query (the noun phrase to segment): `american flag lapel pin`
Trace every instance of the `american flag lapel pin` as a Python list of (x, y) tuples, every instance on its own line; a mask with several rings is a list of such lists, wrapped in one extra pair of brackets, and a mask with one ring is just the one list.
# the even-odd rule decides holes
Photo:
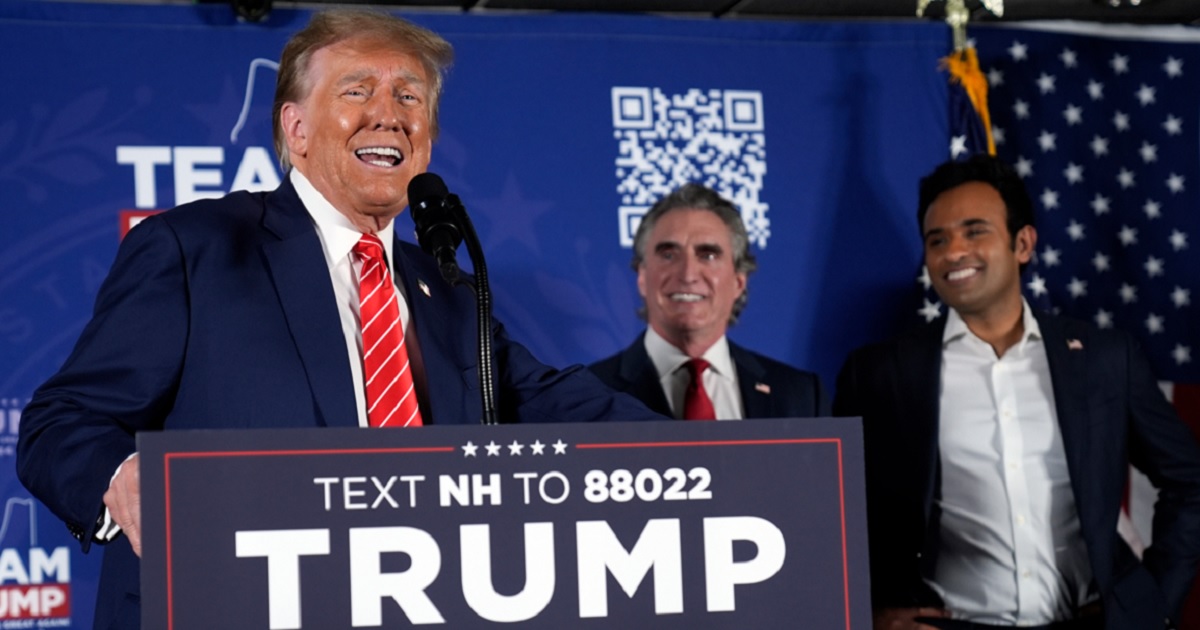
[(755, 390), (764, 394), (770, 395), (771, 389), (768, 384), (759, 382), (755, 384)]
[(1067, 346), (1069, 350), (1083, 350), (1083, 345), (1081, 341), (1077, 339), (1069, 339), (1067, 342)]
[(422, 280), (418, 278), (417, 283), (419, 288), (423, 294), (427, 297), (431, 297), (430, 289), (426, 283)]

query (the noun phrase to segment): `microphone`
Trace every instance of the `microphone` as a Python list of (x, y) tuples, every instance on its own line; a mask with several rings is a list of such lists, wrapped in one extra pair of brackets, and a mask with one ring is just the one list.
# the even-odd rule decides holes
[(436, 259), (443, 277), (452, 285), (458, 284), (460, 271), (456, 259), (456, 251), (463, 238), (462, 228), (456, 218), (457, 213), (465, 213), (458, 197), (450, 193), (443, 180), (435, 173), (422, 173), (412, 179), (407, 188), (410, 211), (415, 225), (418, 243), (422, 249)]

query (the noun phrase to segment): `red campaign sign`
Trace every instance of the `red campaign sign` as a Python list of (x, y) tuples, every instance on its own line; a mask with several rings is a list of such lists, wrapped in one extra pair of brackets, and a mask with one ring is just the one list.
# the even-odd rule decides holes
[(71, 612), (70, 599), (71, 588), (69, 584), (39, 584), (35, 585), (13, 586), (0, 586), (0, 620), (59, 618), (69, 617)]

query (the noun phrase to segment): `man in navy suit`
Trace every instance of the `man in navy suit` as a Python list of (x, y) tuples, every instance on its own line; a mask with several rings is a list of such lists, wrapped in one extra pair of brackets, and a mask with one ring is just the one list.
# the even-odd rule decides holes
[(828, 404), (817, 376), (735, 345), (726, 338), (727, 327), (735, 322), (747, 302), (747, 278), (757, 267), (739, 211), (716, 192), (698, 184), (686, 184), (659, 200), (643, 217), (635, 237), (632, 266), (637, 273), (637, 285), (645, 305), (642, 314), (648, 322), (647, 330), (624, 351), (590, 366), (591, 370), (613, 389), (634, 395), (654, 411), (679, 418), (724, 420), (750, 418), (828, 416)]
[[(365, 235), (377, 235), (394, 272), (402, 329), (424, 424), (479, 423), (482, 415), (477, 376), (475, 307), (470, 289), (446, 285), (432, 259), (394, 236), (394, 219), (406, 208), (408, 182), (429, 164), (442, 76), (452, 57), (451, 46), (436, 34), (389, 15), (365, 11), (322, 12), (290, 40), (282, 53), (274, 110), (276, 145), (288, 177), (271, 193), (241, 193), (189, 204), (150, 218), (129, 233), (98, 296), (94, 315), (62, 369), (37, 391), (22, 416), (17, 463), (20, 480), (74, 531), (86, 551), (92, 542), (107, 542), (94, 626), (124, 629), (139, 627), (140, 504), (135, 433), (177, 429), (367, 426), (357, 272), (364, 264), (350, 252)], [(558, 372), (540, 363), (493, 323), (498, 416), (503, 422), (580, 421), (655, 417), (634, 399), (612, 393), (581, 367)]]
[[(1150, 630), (1172, 624), (1192, 583), (1200, 555), (1200, 447), (1162, 394), (1142, 352), (1128, 335), (1032, 310), (1020, 294), (1020, 271), (1033, 255), (1037, 237), (1030, 200), (1014, 170), (991, 156), (978, 156), (962, 163), (946, 162), (921, 182), (918, 220), (924, 240), (925, 263), (934, 288), (951, 310), (945, 317), (906, 335), (853, 352), (839, 375), (834, 414), (863, 417), (873, 602), (876, 630), (1019, 627), (1066, 629)], [(1160, 491), (1154, 517), (1153, 543), (1139, 559), (1116, 530), (1130, 462), (1146, 474)]]

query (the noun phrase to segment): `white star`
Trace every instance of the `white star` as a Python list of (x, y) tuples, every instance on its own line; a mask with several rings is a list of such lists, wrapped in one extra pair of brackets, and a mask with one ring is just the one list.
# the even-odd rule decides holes
[(1041, 196), (1041, 201), (1043, 205), (1048, 211), (1058, 207), (1059, 204), (1058, 199), (1058, 193), (1048, 188), (1045, 188)]
[(474, 444), (470, 440), (462, 447), (464, 452), (464, 457), (475, 457), (477, 452), (478, 446)]
[(508, 445), (509, 453), (510, 456), (521, 456), (524, 446), (514, 439), (512, 443)]
[(1182, 76), (1182, 69), (1183, 61), (1169, 56), (1168, 59), (1163, 65), (1164, 70), (1170, 78), (1174, 78)]
[(1124, 246), (1129, 246), (1137, 243), (1137, 229), (1125, 225), (1123, 225), (1118, 233), (1119, 239)]
[(924, 265), (922, 265), (921, 272), (917, 279), (917, 280), (923, 287), (926, 290), (930, 289), (931, 285), (931, 279), (927, 267)]
[(554, 450), (554, 454), (565, 454), (567, 446), (567, 444), (563, 443), (561, 439), (560, 439), (551, 445)]
[(1104, 309), (1099, 309), (1095, 316), (1094, 320), (1099, 328), (1104, 329), (1111, 328), (1113, 324), (1112, 318), (1112, 314)]
[(1108, 154), (1108, 140), (1098, 135), (1095, 135), (1090, 144), (1091, 149), (1096, 157)]
[(1072, 219), (1066, 230), (1072, 241), (1077, 241), (1085, 239), (1085, 226)]
[(1144, 141), (1139, 150), (1142, 158), (1145, 163), (1150, 163), (1157, 160), (1157, 146)]
[(1163, 124), (1163, 128), (1167, 131), (1169, 135), (1178, 135), (1182, 133), (1182, 120), (1172, 115), (1168, 115), (1168, 117)]
[(993, 140), (997, 145), (1001, 145), (1005, 143), (1005, 130), (999, 127), (993, 126), (992, 131)]
[(1097, 216), (1108, 213), (1111, 210), (1110, 205), (1110, 199), (1097, 193), (1095, 197), (1092, 201), (1091, 206)]
[(1115, 113), (1112, 122), (1118, 131), (1127, 131), (1130, 126), (1128, 115), (1118, 110)]
[(1061, 253), (1060, 250), (1057, 250), (1050, 246), (1046, 246), (1039, 260), (1048, 267), (1054, 267), (1061, 263), (1060, 257)]
[(1190, 291), (1179, 286), (1175, 286), (1171, 294), (1171, 299), (1177, 308), (1181, 308), (1190, 305)]
[(1122, 74), (1128, 71), (1128, 64), (1129, 58), (1115, 53), (1113, 57), (1110, 61), (1110, 65), (1116, 74)]
[(494, 441), (490, 441), (485, 447), (487, 452), (487, 456), (499, 456), (500, 449), (502, 448), (501, 445), (496, 444)]
[(1142, 106), (1144, 107), (1155, 102), (1155, 95), (1156, 91), (1153, 87), (1141, 84), (1139, 89), (1136, 93), (1136, 96)]
[(1127, 189), (1136, 185), (1135, 173), (1123, 167), (1119, 172), (1117, 179), (1123, 189)]
[(1043, 95), (1055, 92), (1055, 85), (1056, 77), (1043, 73), (1038, 78), (1036, 82), (1040, 91)]
[(965, 134), (951, 137), (950, 152), (952, 160), (960, 155), (968, 152), (966, 145), (967, 138)]
[(1149, 256), (1147, 260), (1143, 265), (1149, 276), (1153, 278), (1162, 275), (1164, 272), (1164, 261), (1153, 256)]
[(1087, 295), (1087, 282), (1077, 279), (1079, 278), (1072, 277), (1068, 285), (1068, 290), (1072, 298), (1078, 298)]
[(1127, 304), (1132, 303), (1137, 301), (1137, 288), (1124, 282), (1119, 289), (1119, 294), (1123, 302)]
[(936, 302), (932, 302), (928, 299), (924, 299), (924, 306), (918, 310), (918, 315), (922, 315), (927, 323), (932, 321), (940, 316), (940, 304)]
[(996, 87), (1003, 84), (1003, 73), (994, 67), (987, 72), (987, 79), (991, 87)]
[(1070, 162), (1068, 166), (1064, 171), (1064, 175), (1070, 184), (1076, 184), (1083, 181), (1083, 175), (1084, 167)]
[(1187, 234), (1176, 229), (1172, 231), (1171, 235), (1169, 236), (1169, 240), (1174, 250), (1178, 252), (1188, 247), (1187, 238), (1188, 238)]
[(1143, 210), (1149, 220), (1160, 218), (1161, 214), (1161, 205), (1153, 200), (1147, 200), (1143, 207)]
[(1018, 119), (1026, 119), (1030, 117), (1030, 112), (1028, 103), (1024, 102), (1023, 100), (1017, 99), (1014, 103), (1013, 108), (1014, 112)]
[(531, 454), (536, 455), (540, 455), (544, 454), (544, 449), (546, 445), (540, 442), (540, 440), (535, 440), (530, 446), (531, 450)]
[(1184, 189), (1184, 185), (1185, 177), (1175, 173), (1171, 173), (1168, 179), (1166, 180), (1166, 184), (1172, 193), (1176, 194), (1182, 192)]
[(1008, 50), (1014, 62), (1015, 61), (1020, 61), (1027, 58), (1027, 45), (1015, 40), (1013, 44)]
[(1106, 271), (1110, 268), (1110, 261), (1109, 257), (1098, 251), (1093, 258), (1092, 263), (1098, 273)]
[(1045, 280), (1039, 275), (1035, 273), (1027, 286), (1030, 291), (1035, 297), (1039, 297), (1047, 293), (1047, 289), (1045, 285)]
[(1069, 103), (1067, 107), (1064, 111), (1063, 115), (1068, 124), (1073, 126), (1082, 123), (1082, 108)]
[(1104, 84), (1093, 80), (1088, 82), (1087, 90), (1089, 95), (1092, 100), (1101, 100), (1103, 97), (1103, 92)]
[(1032, 169), (1034, 162), (1028, 159), (1023, 156), (1019, 156), (1015, 165), (1015, 169), (1021, 178), (1026, 178), (1032, 175)]
[(1056, 134), (1052, 134), (1044, 129), (1038, 137), (1038, 142), (1042, 152), (1048, 152), (1056, 149)]
[(1059, 57), (1067, 68), (1073, 68), (1077, 66), (1077, 54), (1072, 50), (1068, 49), (1064, 49)]
[(1150, 313), (1145, 321), (1146, 327), (1150, 334), (1157, 334), (1163, 332), (1163, 318), (1153, 313)]
[(1190, 351), (1190, 347), (1177, 344), (1172, 352), (1172, 356), (1177, 364), (1187, 363), (1191, 361)]

